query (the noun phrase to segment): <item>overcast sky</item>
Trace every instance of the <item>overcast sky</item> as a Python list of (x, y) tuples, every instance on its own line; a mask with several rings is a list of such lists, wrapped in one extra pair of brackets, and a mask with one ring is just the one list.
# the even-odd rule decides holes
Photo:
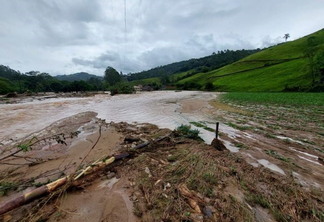
[(135, 72), (178, 61), (205, 56), (217, 51), (225, 49), (249, 49), (268, 46), (283, 41), (283, 35), (288, 32), (293, 40), (324, 28), (324, 0), (126, 0), (126, 32), (125, 21), (124, 0), (0, 0), (0, 64), (7, 65), (14, 69), (23, 72), (34, 70), (55, 74), (67, 74), (84, 71), (102, 76), (106, 66), (111, 66), (124, 73)]

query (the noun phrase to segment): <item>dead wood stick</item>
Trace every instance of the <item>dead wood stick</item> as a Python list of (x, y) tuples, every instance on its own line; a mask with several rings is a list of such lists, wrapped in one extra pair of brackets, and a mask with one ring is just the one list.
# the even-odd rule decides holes
[[(124, 153), (126, 154), (122, 154), (116, 155), (110, 158), (96, 163), (95, 166), (91, 167), (90, 169), (86, 168), (88, 170), (82, 170), (80, 174), (77, 175), (77, 177), (73, 178), (72, 175), (61, 178), (55, 181), (48, 184), (35, 189), (25, 194), (23, 194), (19, 196), (18, 197), (0, 204), (0, 215), (1, 215), (20, 206), (21, 206), (49, 193), (51, 193), (56, 190), (60, 187), (64, 185), (69, 181), (76, 181), (81, 177), (84, 175), (99, 171), (100, 170), (111, 164), (116, 161), (121, 160), (129, 156), (129, 153)], [(72, 182), (69, 186), (73, 185)]]
[(186, 198), (188, 203), (193, 210), (197, 213), (201, 213), (201, 210), (198, 203), (203, 201), (192, 192), (191, 192), (185, 184), (180, 184), (178, 187), (179, 192), (180, 190), (181, 195), (185, 197)]
[(168, 134), (168, 135), (161, 137), (158, 138), (150, 142), (150, 141), (145, 142), (136, 146), (133, 148), (134, 150), (143, 148), (151, 144), (151, 143), (158, 142), (159, 142), (169, 137), (171, 134)]

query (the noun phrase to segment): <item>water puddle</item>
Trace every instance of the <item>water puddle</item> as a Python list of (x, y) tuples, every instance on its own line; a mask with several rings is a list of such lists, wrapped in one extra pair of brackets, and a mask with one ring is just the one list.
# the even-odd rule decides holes
[(272, 163), (267, 160), (263, 159), (259, 159), (261, 160), (257, 160), (258, 162), (259, 163), (265, 167), (271, 170), (279, 173), (283, 175), (286, 175), (283, 170), (276, 165)]
[(291, 147), (289, 148), (294, 151), (302, 154), (315, 159), (318, 159), (318, 156), (313, 155), (308, 153), (297, 150)]
[(115, 177), (111, 178), (113, 179), (106, 180), (102, 182), (97, 186), (100, 188), (105, 188), (112, 189), (112, 187), (120, 180)]
[(307, 161), (318, 165), (322, 165), (316, 161), (309, 159), (303, 156), (297, 155), (299, 158)]
[(304, 155), (305, 156), (297, 155), (300, 159), (301, 159), (305, 160), (314, 164), (321, 165), (317, 160), (318, 160), (318, 156), (313, 155), (308, 153), (297, 150), (291, 147), (290, 148), (291, 150), (299, 153)]
[(224, 144), (228, 150), (231, 150), (229, 151), (236, 153), (234, 152), (239, 152), (239, 148), (235, 147), (234, 145), (227, 141), (223, 140)]
[(313, 186), (318, 188), (322, 187), (319, 184), (313, 181), (306, 180), (305, 178), (298, 173), (296, 172), (292, 172), (292, 174), (295, 180), (297, 180), (300, 184), (301, 185), (305, 187)]
[(304, 145), (304, 143), (300, 141), (296, 140), (293, 139), (288, 137), (282, 136), (276, 136), (277, 138), (283, 140), (287, 140), (291, 142), (294, 142), (299, 144)]

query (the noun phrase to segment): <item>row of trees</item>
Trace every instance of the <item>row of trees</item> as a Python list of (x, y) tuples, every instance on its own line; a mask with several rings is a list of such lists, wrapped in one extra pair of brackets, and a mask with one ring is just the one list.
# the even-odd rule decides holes
[(81, 80), (71, 82), (58, 80), (47, 73), (43, 73), (36, 71), (31, 71), (23, 74), (8, 67), (0, 65), (0, 94), (5, 94), (10, 92), (14, 92), (23, 93), (27, 91), (32, 92), (63, 92), (86, 91), (91, 91), (104, 90), (108, 87), (106, 83), (96, 78), (91, 78), (86, 81)]
[(123, 75), (118, 73), (115, 69), (111, 67), (107, 67), (105, 71), (103, 80), (99, 78), (92, 77), (86, 81), (82, 80), (76, 81), (68, 81), (60, 80), (52, 76), (47, 73), (43, 73), (36, 71), (32, 71), (24, 73), (21, 73), (10, 68), (6, 66), (0, 65), (0, 94), (6, 94), (12, 92), (24, 93), (25, 92), (70, 92), (95, 91), (110, 90), (112, 94), (123, 93), (131, 93), (134, 91), (133, 84), (128, 83), (127, 79)]

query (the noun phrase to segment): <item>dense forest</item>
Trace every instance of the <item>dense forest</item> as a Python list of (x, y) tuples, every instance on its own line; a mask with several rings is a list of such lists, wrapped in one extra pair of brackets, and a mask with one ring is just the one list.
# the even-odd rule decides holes
[(243, 50), (235, 50), (237, 51), (229, 50), (219, 51), (208, 56), (196, 59), (191, 59), (162, 66), (154, 68), (149, 70), (136, 73), (131, 73), (126, 77), (130, 81), (144, 79), (156, 77), (165, 77), (176, 73), (189, 71), (193, 74), (201, 72), (207, 72), (221, 67), (230, 64), (256, 52), (260, 51), (260, 49), (251, 50), (247, 50), (241, 49)]

